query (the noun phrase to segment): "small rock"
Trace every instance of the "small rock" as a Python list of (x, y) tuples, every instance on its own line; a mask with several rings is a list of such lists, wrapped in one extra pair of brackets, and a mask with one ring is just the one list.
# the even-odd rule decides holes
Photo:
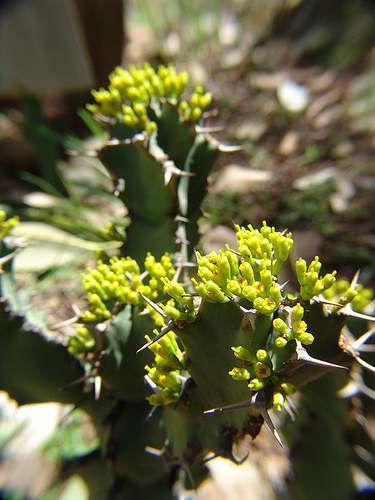
[(280, 103), (286, 110), (292, 113), (298, 113), (304, 111), (307, 107), (310, 101), (310, 93), (307, 87), (299, 84), (293, 80), (287, 79), (280, 84), (277, 90), (277, 96)]
[(240, 140), (244, 140), (248, 139), (255, 142), (257, 141), (268, 131), (269, 127), (268, 123), (264, 120), (247, 120), (239, 125), (236, 130), (235, 133), (236, 138)]
[(299, 137), (299, 133), (296, 131), (290, 131), (285, 134), (278, 147), (278, 148), (277, 152), (282, 155), (285, 156), (289, 156), (295, 153), (296, 153), (298, 147)]
[(321, 185), (334, 178), (338, 175), (338, 169), (335, 167), (329, 167), (318, 171), (311, 174), (306, 175), (295, 180), (293, 184), (293, 187), (298, 190), (304, 190)]
[(249, 168), (234, 164), (230, 164), (223, 169), (218, 180), (216, 182), (211, 188), (211, 192), (216, 195), (225, 192), (231, 192), (241, 194), (245, 194), (251, 192), (261, 184), (270, 180), (273, 174), (269, 171), (254, 169)]
[(351, 179), (340, 177), (335, 178), (335, 185), (336, 191), (329, 196), (329, 201), (331, 208), (334, 213), (341, 213), (348, 209), (350, 201), (356, 193), (356, 189)]

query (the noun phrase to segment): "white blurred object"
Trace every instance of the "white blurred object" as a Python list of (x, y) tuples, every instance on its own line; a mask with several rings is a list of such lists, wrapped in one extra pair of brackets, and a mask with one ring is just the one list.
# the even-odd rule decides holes
[(306, 109), (310, 101), (310, 93), (308, 88), (303, 85), (299, 84), (295, 81), (290, 79), (287, 79), (278, 86), (277, 91), (277, 96), (280, 103), (287, 111), (294, 113), (302, 112)]

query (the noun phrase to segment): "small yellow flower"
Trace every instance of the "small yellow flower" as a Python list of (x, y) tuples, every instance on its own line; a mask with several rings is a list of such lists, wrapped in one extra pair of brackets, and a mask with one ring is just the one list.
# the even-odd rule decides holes
[(263, 379), (269, 377), (271, 374), (271, 368), (268, 366), (262, 363), (258, 363), (254, 368), (257, 377)]

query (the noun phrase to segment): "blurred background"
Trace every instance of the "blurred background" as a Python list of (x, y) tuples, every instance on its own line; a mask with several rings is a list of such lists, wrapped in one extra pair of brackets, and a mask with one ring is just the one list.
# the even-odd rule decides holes
[[(148, 60), (152, 65), (174, 63), (178, 69), (187, 69), (191, 76), (189, 85), (201, 84), (214, 95), (212, 125), (223, 127), (218, 136), (224, 143), (242, 145), (242, 151), (222, 156), (211, 176), (211, 187), (202, 207), (208, 216), (200, 223), (206, 250), (218, 249), (233, 238), (230, 219), (241, 225), (259, 225), (263, 219), (278, 230), (290, 229), (295, 239), (294, 254), (311, 260), (318, 253), (328, 270), (337, 269), (340, 276), (350, 279), (360, 267), (363, 285), (374, 285), (375, 253), (375, 168), (373, 159), (375, 148), (375, 2), (368, 0), (179, 0), (3, 0), (0, 4), (0, 207), (25, 221), (51, 222), (79, 237), (101, 242), (100, 229), (109, 220), (118, 222), (126, 216), (121, 207), (106, 195), (112, 185), (96, 160), (71, 156), (70, 150), (94, 149), (96, 145), (84, 105), (92, 100), (90, 89), (108, 85), (108, 75), (116, 65), (138, 64)], [(0, 489), (3, 499), (88, 499), (84, 485), (77, 479), (70, 480), (63, 489), (53, 489), (54, 481), (65, 460), (96, 448), (97, 438), (85, 415), (59, 405), (19, 406), (4, 393), (0, 393)], [(37, 302), (48, 314), (53, 325), (72, 316), (65, 303), (80, 302), (82, 266), (87, 262), (87, 248), (59, 253), (51, 240), (37, 255), (22, 257), (17, 264), (26, 290), (31, 290)], [(282, 482), (289, 468), (285, 456), (266, 435), (254, 441), (252, 455), (242, 469), (220, 463), (213, 465), (214, 482), (197, 493), (197, 498), (274, 499), (272, 484)]]

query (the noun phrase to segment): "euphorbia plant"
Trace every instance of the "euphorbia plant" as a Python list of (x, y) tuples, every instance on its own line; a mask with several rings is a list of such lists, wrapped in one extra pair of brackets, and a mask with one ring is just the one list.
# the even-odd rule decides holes
[[(10, 323), (16, 330), (10, 338), (11, 325), (4, 334), (0, 373), (2, 386), (21, 402), (53, 400), (78, 404), (92, 417), (101, 440), (101, 448), (90, 457), (99, 466), (100, 486), (93, 475), (81, 470), (94, 498), (167, 498), (173, 496), (171, 484), (180, 481), (187, 488), (197, 488), (206, 475), (205, 459), (219, 456), (234, 460), (233, 443), (247, 434), (255, 439), (265, 422), (281, 445), (282, 440), (271, 419), (270, 410), (292, 412), (290, 400), (296, 392), (330, 372), (347, 373), (355, 360), (364, 365), (357, 348), (371, 337), (369, 333), (352, 340), (346, 327), (352, 320), (373, 321), (371, 317), (352, 309), (351, 303), (365, 296), (355, 281), (338, 292), (335, 272), (321, 275), (321, 262), (317, 256), (310, 264), (300, 258), (294, 265), (300, 288), (292, 293), (278, 278), (284, 263), (289, 260), (293, 242), (292, 233), (281, 233), (264, 222), (260, 229), (234, 225), (238, 246), (206, 254), (199, 246), (198, 219), (201, 215), (199, 207), (207, 189), (207, 176), (220, 150), (226, 150), (211, 135), (215, 129), (206, 126), (211, 95), (198, 86), (188, 101), (181, 98), (187, 85), (187, 73), (178, 73), (173, 66), (154, 68), (148, 65), (126, 71), (118, 67), (110, 76), (110, 89), (93, 92), (96, 103), (87, 107), (109, 136), (97, 154), (112, 176), (116, 193), (127, 207), (131, 221), (120, 255), (110, 257), (103, 252), (100, 260), (83, 274), (83, 285), (89, 306), (75, 318), (75, 329), (54, 338), (44, 323), (37, 322), (43, 338), (24, 332), (20, 323)], [(8, 362), (18, 354), (20, 359), (25, 359), (26, 351), (37, 359), (50, 359), (60, 363), (59, 371), (49, 367), (44, 382), (23, 363)], [(348, 478), (339, 498), (349, 498), (354, 490), (348, 455), (340, 466)], [(8, 279), (3, 295), (12, 305), (12, 281)], [(304, 498), (316, 498), (302, 486)], [(30, 315), (26, 318), (32, 330), (37, 330)], [(43, 376), (46, 366), (41, 362), (38, 368)], [(26, 389), (21, 385), (25, 376), (28, 380)]]

